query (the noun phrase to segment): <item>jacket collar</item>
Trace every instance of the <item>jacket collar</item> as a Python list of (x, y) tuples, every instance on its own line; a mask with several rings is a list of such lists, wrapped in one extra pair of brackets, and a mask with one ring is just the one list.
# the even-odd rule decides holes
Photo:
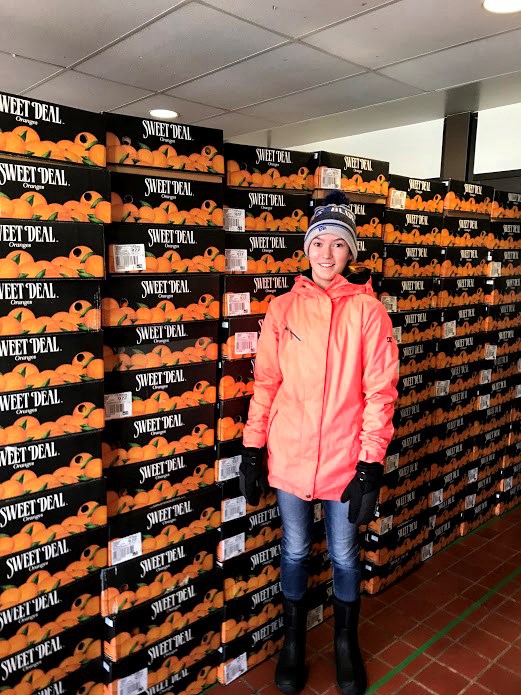
[(311, 268), (296, 278), (292, 291), (304, 297), (311, 297), (319, 295), (323, 293), (328, 295), (331, 299), (362, 294), (368, 294), (373, 295), (373, 291), (370, 271), (365, 268), (359, 269), (347, 268), (344, 274), (337, 274), (328, 288), (324, 290), (313, 281)]

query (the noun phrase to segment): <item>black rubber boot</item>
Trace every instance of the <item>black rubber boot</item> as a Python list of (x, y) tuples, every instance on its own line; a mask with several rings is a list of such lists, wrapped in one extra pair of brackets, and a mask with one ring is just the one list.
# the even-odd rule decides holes
[(343, 695), (363, 695), (367, 688), (367, 679), (364, 665), (358, 642), (358, 629), (360, 606), (360, 600), (352, 602), (342, 602), (333, 596), (335, 623), (334, 632), (335, 654), (338, 687)]
[(275, 671), (275, 684), (282, 693), (298, 693), (305, 687), (307, 674), (305, 664), (306, 638), (307, 615), (308, 611), (307, 603), (305, 599), (299, 602), (291, 602), (283, 597), (284, 621), (284, 642)]

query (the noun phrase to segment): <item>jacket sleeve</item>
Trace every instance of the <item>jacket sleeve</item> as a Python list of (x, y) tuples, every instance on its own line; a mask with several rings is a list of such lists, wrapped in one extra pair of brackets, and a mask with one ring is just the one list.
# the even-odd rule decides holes
[(279, 334), (270, 305), (264, 319), (258, 343), (254, 374), (254, 392), (250, 403), (248, 420), (243, 432), (243, 446), (260, 448), (265, 446), (267, 438), (267, 425), (271, 406), (282, 380), (278, 357)]
[(359, 459), (366, 462), (382, 462), (394, 431), (393, 423), (394, 405), (398, 395), (396, 388), (398, 381), (398, 348), (393, 335), (392, 323), (384, 306), (379, 302), (371, 302), (364, 314), (362, 345), (362, 387), (364, 398), (364, 406), (360, 438), (361, 448)]

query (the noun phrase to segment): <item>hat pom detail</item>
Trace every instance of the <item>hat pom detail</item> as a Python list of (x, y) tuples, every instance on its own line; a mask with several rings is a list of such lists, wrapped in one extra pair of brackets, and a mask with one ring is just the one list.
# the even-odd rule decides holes
[(330, 192), (320, 204), (325, 206), (326, 205), (349, 205), (350, 201), (342, 190), (335, 190)]

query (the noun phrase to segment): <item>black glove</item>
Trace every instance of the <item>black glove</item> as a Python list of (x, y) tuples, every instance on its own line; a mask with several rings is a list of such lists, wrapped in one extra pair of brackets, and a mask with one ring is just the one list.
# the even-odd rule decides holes
[(266, 468), (264, 462), (265, 452), (265, 448), (242, 447), (242, 461), (239, 468), (239, 484), (241, 493), (245, 498), (247, 503), (251, 506), (258, 506), (261, 494), (267, 495), (270, 489), (268, 484)]
[(348, 518), (350, 522), (360, 525), (369, 523), (374, 515), (379, 491), (382, 483), (383, 471), (383, 466), (379, 463), (370, 463), (359, 461), (356, 467), (356, 472), (354, 477), (345, 489), (341, 497), (341, 502), (350, 501)]

